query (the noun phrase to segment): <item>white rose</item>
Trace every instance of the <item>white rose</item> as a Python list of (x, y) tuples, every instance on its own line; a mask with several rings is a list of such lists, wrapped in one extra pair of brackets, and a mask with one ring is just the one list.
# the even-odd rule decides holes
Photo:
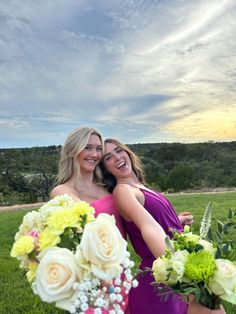
[(216, 259), (216, 263), (217, 269), (213, 277), (209, 280), (208, 287), (212, 293), (219, 296), (223, 299), (230, 302), (235, 303), (236, 303), (236, 293), (235, 289), (236, 281), (236, 265), (232, 262), (228, 260), (224, 259)]
[(81, 241), (79, 246), (84, 257), (91, 265), (91, 272), (96, 276), (102, 280), (108, 281), (114, 277), (119, 275), (121, 271), (121, 267), (120, 265), (125, 258), (127, 254), (127, 243), (120, 234), (119, 230), (116, 226), (114, 217), (107, 214), (99, 214), (95, 221), (86, 224), (84, 230)]
[(176, 282), (178, 281), (182, 282), (183, 275), (184, 273), (186, 260), (188, 255), (189, 254), (187, 250), (182, 250), (184, 251), (178, 251), (174, 252), (172, 256), (171, 255), (172, 269), (171, 274), (172, 280)]
[(23, 221), (19, 229), (22, 235), (23, 234), (27, 233), (30, 230), (34, 229), (38, 230), (42, 228), (42, 217), (41, 213), (40, 213), (36, 211), (33, 211), (28, 213), (24, 216)]
[(36, 272), (35, 293), (39, 295), (42, 300), (46, 302), (62, 301), (65, 299), (71, 298), (74, 292), (73, 285), (78, 279), (78, 268), (76, 264), (75, 258), (73, 254), (70, 250), (63, 248), (54, 247), (45, 250), (39, 254), (38, 258), (40, 262)]
[(24, 216), (23, 220), (23, 224), (27, 225), (30, 228), (32, 228), (35, 224), (36, 226), (39, 219), (40, 221), (41, 215), (40, 213), (36, 211), (33, 211), (28, 213)]
[(165, 283), (169, 282), (168, 280), (170, 272), (170, 260), (168, 259), (164, 256), (157, 258), (153, 263), (152, 269), (155, 280), (159, 283)]
[(62, 194), (64, 195), (59, 195), (50, 200), (42, 206), (41, 205), (40, 211), (51, 207), (58, 207), (56, 206), (63, 207), (69, 207), (73, 205), (74, 203), (74, 202), (71, 196), (70, 196), (66, 194)]
[(18, 240), (19, 240), (22, 235), (22, 231), (21, 233), (20, 231), (16, 233), (14, 238), (16, 242)]
[(57, 210), (63, 210), (63, 209), (72, 207), (74, 204), (74, 202), (72, 198), (66, 194), (62, 195), (59, 195), (50, 200), (42, 206), (40, 207), (39, 212), (41, 212), (43, 216), (47, 217), (49, 215), (53, 212)]
[(213, 244), (208, 241), (201, 239), (199, 240), (199, 244), (203, 246), (204, 250), (208, 251), (214, 258), (216, 252), (216, 248), (213, 247)]
[(86, 259), (81, 250), (80, 246), (78, 245), (76, 249), (75, 256), (75, 258), (76, 262), (80, 269), (80, 278), (86, 278), (90, 277), (91, 273), (91, 266), (90, 262)]
[(46, 206), (46, 207), (41, 209), (40, 212), (44, 218), (45, 219), (47, 219), (48, 215), (49, 216), (56, 211), (64, 210), (65, 208), (61, 206), (57, 205), (59, 206), (55, 205), (56, 206), (50, 205), (52, 206)]

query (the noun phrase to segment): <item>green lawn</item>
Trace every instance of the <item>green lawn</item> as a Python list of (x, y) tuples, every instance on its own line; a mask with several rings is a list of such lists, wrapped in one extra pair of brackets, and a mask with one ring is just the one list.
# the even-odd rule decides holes
[[(0, 304), (0, 314), (41, 314), (45, 313), (58, 314), (63, 312), (48, 304), (42, 303), (39, 298), (34, 295), (28, 283), (19, 268), (19, 264), (16, 259), (10, 257), (9, 255), (12, 244), (14, 240), (14, 236), (21, 222), (24, 215), (28, 210), (23, 210), (19, 211), (5, 212), (0, 213), (0, 248), (1, 252), (0, 257), (0, 289), (1, 293)], [(213, 205), (213, 215), (212, 220), (214, 226), (216, 219), (224, 221), (230, 208), (236, 211), (236, 195), (235, 191), (230, 193), (205, 194), (183, 195), (167, 195), (168, 198), (172, 203), (178, 212), (183, 211), (191, 211), (194, 215), (195, 224), (194, 225), (193, 231), (198, 231), (201, 218), (206, 207), (209, 201), (212, 201)], [(227, 314), (236, 314), (236, 306), (228, 303), (223, 303)], [(236, 242), (236, 230), (232, 237)]]

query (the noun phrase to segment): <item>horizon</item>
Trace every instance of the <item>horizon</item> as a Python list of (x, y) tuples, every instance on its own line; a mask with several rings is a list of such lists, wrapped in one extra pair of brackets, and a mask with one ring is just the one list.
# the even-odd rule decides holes
[[(189, 143), (183, 142), (158, 142), (136, 143), (125, 143), (125, 145), (142, 145), (151, 144), (149, 145), (156, 144), (180, 144), (184, 145), (205, 144), (216, 144), (231, 143), (236, 142), (236, 140), (230, 141), (218, 141), (208, 140), (210, 141), (200, 142), (187, 142)], [(56, 145), (57, 144), (52, 144), (50, 145), (45, 145), (25, 147), (0, 147), (0, 150), (11, 149), (23, 149), (40, 148), (47, 148), (53, 146), (60, 147), (64, 146), (62, 144)]]

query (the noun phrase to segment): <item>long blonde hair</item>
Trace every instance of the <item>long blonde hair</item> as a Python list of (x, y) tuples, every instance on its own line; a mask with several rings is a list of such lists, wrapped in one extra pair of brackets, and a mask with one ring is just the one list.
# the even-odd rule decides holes
[[(102, 135), (96, 130), (92, 128), (88, 127), (81, 127), (72, 131), (67, 137), (63, 145), (61, 150), (61, 154), (58, 169), (58, 174), (56, 180), (57, 184), (62, 184), (69, 180), (72, 176), (75, 171), (79, 171), (79, 164), (76, 160), (76, 158), (81, 151), (85, 148), (88, 142), (91, 135), (97, 135), (100, 139), (103, 148), (104, 145)], [(95, 181), (100, 181), (99, 176), (95, 170), (94, 177)]]

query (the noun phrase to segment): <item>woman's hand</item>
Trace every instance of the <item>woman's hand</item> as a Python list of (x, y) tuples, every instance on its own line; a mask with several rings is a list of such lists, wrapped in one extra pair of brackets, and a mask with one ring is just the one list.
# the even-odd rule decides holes
[(192, 226), (193, 222), (194, 222), (192, 213), (190, 212), (181, 212), (183, 213), (179, 213), (178, 216), (178, 217), (180, 221), (183, 226), (186, 225)]
[(187, 314), (226, 314), (226, 313), (222, 305), (221, 304), (220, 309), (216, 310), (212, 310), (208, 308), (197, 302), (196, 301), (195, 297), (192, 295), (191, 295), (187, 298), (189, 299), (188, 310)]

